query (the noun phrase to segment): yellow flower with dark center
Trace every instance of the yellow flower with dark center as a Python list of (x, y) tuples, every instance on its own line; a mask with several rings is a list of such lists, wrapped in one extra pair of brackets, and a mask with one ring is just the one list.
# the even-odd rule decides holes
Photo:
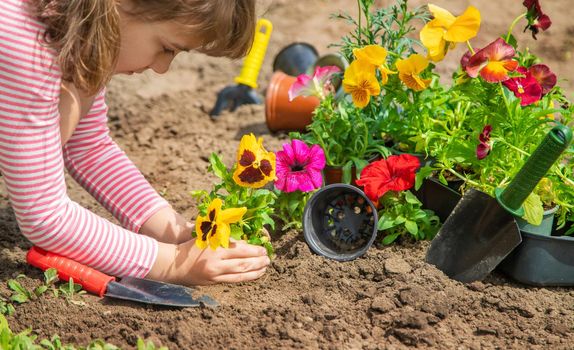
[(428, 55), (431, 60), (436, 62), (442, 60), (448, 50), (454, 48), (457, 43), (465, 42), (476, 36), (480, 27), (481, 18), (480, 13), (475, 7), (469, 6), (461, 16), (456, 17), (446, 10), (429, 3), (428, 7), (434, 18), (423, 27), (420, 33), (420, 37), (421, 41), (428, 51)]
[(368, 45), (362, 48), (357, 48), (353, 49), (353, 53), (356, 59), (368, 62), (374, 66), (378, 69), (381, 75), (381, 82), (384, 86), (388, 81), (388, 75), (397, 73), (389, 69), (386, 65), (387, 50), (383, 47), (378, 45)]
[(233, 174), (233, 178), (236, 183), (244, 187), (255, 188), (259, 188), (271, 181), (275, 180), (275, 168), (276, 160), (274, 152), (267, 152), (263, 146), (263, 138), (257, 139), (253, 134), (249, 134), (243, 136), (240, 142), (240, 146), (237, 155), (237, 166)]
[(375, 96), (380, 94), (380, 86), (375, 74), (375, 69), (373, 65), (367, 61), (359, 59), (355, 59), (347, 68), (344, 74), (343, 85), (344, 91), (351, 94), (354, 104), (359, 108), (364, 108), (369, 102), (371, 96)]
[(406, 59), (401, 60), (397, 60), (396, 65), (399, 75), (400, 80), (408, 87), (416, 91), (420, 91), (426, 89), (430, 83), (432, 79), (424, 79), (420, 77), (420, 73), (421, 73), (429, 66), (429, 62), (426, 58), (419, 54), (412, 54)]
[(221, 199), (217, 198), (210, 203), (206, 216), (198, 216), (196, 220), (196, 230), (197, 238), (195, 243), (199, 248), (204, 249), (208, 246), (214, 250), (220, 246), (228, 249), (231, 230), (230, 228), (230, 224), (240, 221), (248, 209), (244, 207), (238, 208), (233, 208), (222, 210), (222, 203)]

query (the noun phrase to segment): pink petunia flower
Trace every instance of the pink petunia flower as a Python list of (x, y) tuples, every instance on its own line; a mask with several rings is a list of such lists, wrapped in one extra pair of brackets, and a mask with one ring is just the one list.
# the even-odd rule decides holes
[(320, 146), (314, 145), (310, 147), (302, 141), (296, 139), (288, 143), (284, 143), (283, 150), (276, 152), (276, 174), (275, 187), (283, 192), (293, 192), (299, 190), (303, 192), (308, 192), (321, 187), (323, 179), (322, 172), (326, 162), (324, 152)]
[(288, 92), (290, 102), (298, 96), (315, 96), (323, 100), (329, 92), (330, 88), (330, 80), (332, 75), (340, 71), (340, 68), (336, 66), (331, 66), (319, 67), (319, 66), (315, 68), (313, 76), (302, 74), (297, 77), (297, 80), (293, 83)]
[(490, 140), (490, 134), (492, 130), (492, 126), (490, 125), (485, 125), (480, 135), (479, 136), (479, 143), (477, 146), (476, 151), (476, 155), (479, 161), (487, 157), (490, 152), (491, 148), (491, 146), (489, 142)]
[(531, 74), (525, 67), (518, 67), (517, 71), (524, 76), (514, 77), (503, 82), (503, 85), (513, 92), (515, 96), (521, 100), (521, 106), (526, 106), (536, 102), (540, 100), (542, 96), (542, 87), (539, 83)]
[(509, 79), (508, 73), (515, 70), (518, 66), (518, 62), (512, 59), (515, 55), (515, 51), (513, 47), (505, 42), (502, 38), (499, 38), (474, 54), (466, 61), (464, 55), (462, 63), (466, 71), (470, 77), (475, 78), (479, 75), (486, 81), (492, 83), (502, 82)]

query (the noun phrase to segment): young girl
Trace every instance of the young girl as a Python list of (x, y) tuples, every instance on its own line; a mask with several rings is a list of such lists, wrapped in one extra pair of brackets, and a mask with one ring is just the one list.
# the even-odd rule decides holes
[[(0, 5), (0, 156), (0, 169), (21, 231), (33, 244), (116, 276), (135, 276), (183, 284), (203, 284), (246, 281), (261, 277), (270, 261), (264, 248), (240, 242), (231, 243), (230, 249), (199, 250), (192, 239), (192, 225), (176, 212), (157, 193), (109, 136), (103, 87), (113, 74), (132, 74), (151, 69), (160, 74), (167, 71), (175, 55), (183, 51), (197, 50), (206, 54), (238, 58), (249, 49), (255, 26), (254, 0), (1, 0)], [(98, 216), (70, 200), (66, 193), (64, 169), (118, 219), (122, 228)]]

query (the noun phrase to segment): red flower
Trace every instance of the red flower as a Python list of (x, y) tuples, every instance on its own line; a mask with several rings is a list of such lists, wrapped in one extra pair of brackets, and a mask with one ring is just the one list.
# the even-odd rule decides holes
[(526, 17), (528, 21), (528, 24), (524, 30), (531, 29), (533, 38), (535, 39), (540, 30), (544, 31), (550, 27), (552, 23), (550, 19), (547, 15), (542, 12), (541, 7), (538, 0), (524, 0), (523, 4), (527, 9), (527, 13)]
[(515, 51), (513, 47), (505, 42), (502, 38), (499, 38), (474, 54), (466, 61), (466, 55), (462, 58), (461, 63), (470, 77), (475, 78), (479, 75), (487, 82), (494, 83), (504, 81), (509, 79), (508, 72), (514, 71), (518, 67), (518, 62), (512, 59), (515, 55)]
[(378, 202), (379, 198), (389, 191), (401, 191), (409, 189), (415, 184), (415, 176), (416, 170), (420, 167), (420, 163), (417, 157), (407, 154), (402, 154), (397, 156), (395, 155), (389, 157), (372, 163), (368, 165), (362, 170), (360, 179), (356, 181), (357, 185), (364, 187), (365, 193), (373, 202)]
[(524, 76), (520, 77), (515, 77), (503, 82), (506, 87), (513, 92), (516, 97), (520, 98), (521, 102), (521, 106), (526, 106), (536, 102), (540, 100), (542, 96), (542, 87), (539, 83), (525, 67), (520, 67), (516, 70)]
[(549, 67), (543, 64), (536, 64), (529, 67), (529, 72), (538, 82), (542, 88), (542, 95), (546, 94), (556, 85), (557, 79), (556, 75), (551, 71)]
[(491, 148), (491, 147), (489, 143), (490, 139), (490, 133), (492, 129), (492, 125), (485, 125), (480, 135), (479, 136), (479, 145), (477, 145), (476, 152), (477, 158), (480, 160), (484, 159), (490, 152)]

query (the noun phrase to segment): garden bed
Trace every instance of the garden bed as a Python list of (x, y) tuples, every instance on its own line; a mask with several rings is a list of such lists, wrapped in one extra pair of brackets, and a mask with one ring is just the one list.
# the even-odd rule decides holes
[[(449, 279), (440, 271), (423, 261), (429, 242), (416, 243), (400, 242), (394, 246), (384, 248), (372, 247), (363, 258), (345, 264), (328, 260), (311, 253), (300, 232), (292, 231), (282, 234), (278, 231), (273, 234), (277, 257), (262, 279), (251, 283), (202, 287), (201, 291), (210, 295), (220, 303), (220, 307), (179, 310), (148, 306), (84, 296), (85, 306), (76, 305), (45, 295), (38, 300), (18, 306), (8, 321), (14, 330), (31, 329), (42, 337), (59, 334), (64, 342), (85, 345), (95, 337), (131, 349), (139, 336), (174, 349), (253, 348), (393, 348), (409, 346), (440, 348), (515, 348), (536, 347), (569, 348), (574, 334), (574, 292), (564, 288), (535, 288), (517, 284), (495, 272), (484, 281), (465, 285)], [(267, 150), (278, 151), (286, 136), (282, 134), (271, 135), (265, 126), (264, 106), (243, 106), (233, 113), (224, 113), (213, 123), (207, 115), (219, 90), (230, 83), (239, 72), (241, 63), (192, 55), (178, 58), (171, 72), (160, 78), (152, 74), (115, 79), (108, 90), (111, 129), (114, 137), (156, 188), (184, 215), (193, 219), (197, 212), (189, 192), (195, 189), (209, 189), (215, 178), (206, 172), (210, 153), (219, 152), (230, 166), (242, 135), (250, 132), (263, 136)], [(330, 52), (325, 46), (349, 31), (338, 22), (327, 21), (329, 14), (339, 9), (354, 13), (354, 1), (312, 1), (272, 1), (266, 16), (275, 24), (270, 46), (259, 80), (261, 92), (271, 76), (272, 57), (285, 45), (294, 41), (307, 41), (315, 45), (320, 53)], [(19, 233), (3, 187), (0, 193), (0, 295), (9, 295), (6, 280), (24, 272), (23, 284), (30, 286), (40, 283), (41, 272), (25, 264), (25, 251), (31, 246)], [(545, 36), (536, 42), (524, 34), (524, 41), (537, 51), (560, 77), (574, 77), (571, 65), (574, 29), (564, 8), (570, 4), (567, 0), (544, 1), (545, 10), (555, 23)], [(435, 1), (440, 7), (446, 3), (453, 12), (459, 12), (472, 3), (483, 13), (482, 38), (488, 41), (503, 30), (522, 4), (478, 1), (455, 4), (445, 1)], [(86, 193), (69, 178), (69, 193), (72, 198), (101, 215), (111, 217)], [(453, 53), (451, 60), (440, 64), (441, 69), (451, 69), (458, 64)], [(574, 91), (573, 82), (562, 84), (570, 94)]]

